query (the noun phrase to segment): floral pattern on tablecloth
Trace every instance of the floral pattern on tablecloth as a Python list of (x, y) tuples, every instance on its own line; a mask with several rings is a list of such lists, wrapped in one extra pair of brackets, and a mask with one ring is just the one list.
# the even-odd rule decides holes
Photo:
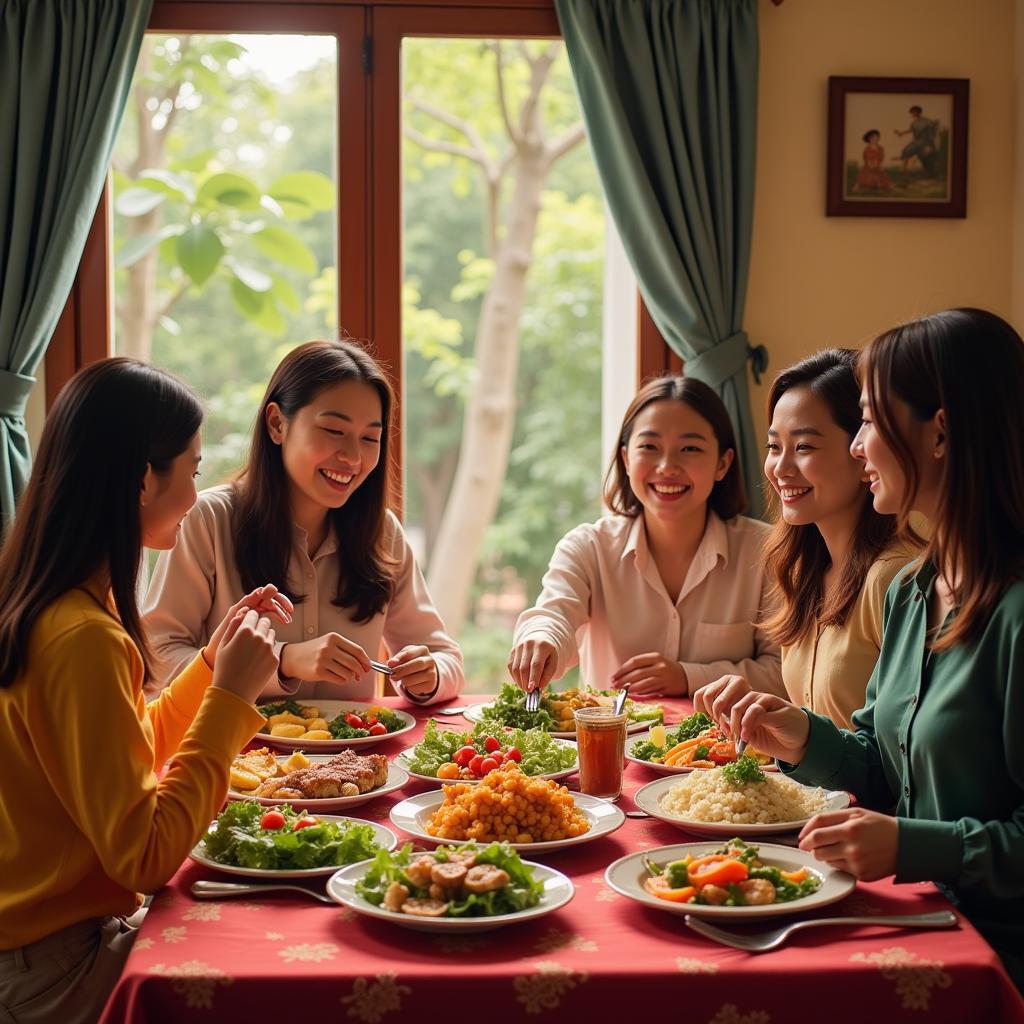
[(403, 998), (413, 992), (409, 986), (397, 983), (397, 974), (393, 972), (379, 973), (373, 981), (360, 977), (355, 980), (352, 994), (341, 998), (341, 1002), (348, 1006), (347, 1016), (367, 1024), (376, 1024), (386, 1015), (400, 1010)]
[(536, 951), (542, 953), (550, 953), (565, 949), (569, 949), (581, 952), (598, 952), (598, 944), (594, 941), (577, 934), (555, 928), (550, 928), (533, 944)]
[(177, 944), (185, 941), (187, 936), (187, 928), (184, 926), (172, 926), (162, 929), (161, 936), (164, 942), (168, 944)]
[(182, 916), (182, 920), (187, 921), (217, 921), (221, 920), (222, 903), (213, 902), (211, 903), (198, 903), (186, 911)]
[(150, 973), (174, 979), (171, 986), (172, 992), (184, 996), (187, 1009), (212, 1009), (217, 985), (226, 986), (232, 984), (233, 979), (224, 972), (202, 961), (192, 960), (175, 966), (157, 964), (150, 967)]
[(676, 967), (681, 973), (692, 974), (699, 974), (706, 973), (710, 974), (717, 973), (719, 969), (718, 964), (694, 958), (686, 957), (680, 957), (676, 958)]
[(279, 951), (278, 955), (283, 958), (286, 963), (301, 962), (312, 962), (317, 963), (334, 959), (338, 951), (338, 946), (328, 943), (321, 943), (317, 944), (301, 944), (293, 945)]
[(537, 1014), (558, 1008), (564, 995), (571, 990), (587, 981), (588, 975), (583, 972), (575, 972), (554, 961), (540, 961), (533, 964), (536, 973), (516, 976), (513, 982), (517, 1001), (522, 1004), (528, 1014)]
[(850, 956), (850, 961), (876, 964), (885, 980), (894, 982), (897, 994), (904, 1009), (929, 1010), (933, 988), (945, 989), (950, 987), (953, 979), (943, 968), (943, 962), (923, 959), (903, 947), (893, 946), (874, 953), (856, 953)]

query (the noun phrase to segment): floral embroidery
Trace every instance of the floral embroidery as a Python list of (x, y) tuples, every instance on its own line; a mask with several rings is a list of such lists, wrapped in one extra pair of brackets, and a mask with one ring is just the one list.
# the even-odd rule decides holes
[(710, 974), (717, 973), (719, 969), (718, 964), (693, 958), (681, 957), (677, 957), (676, 962), (677, 968), (680, 972), (688, 974), (697, 974), (706, 973)]
[(598, 890), (596, 897), (597, 901), (602, 902), (611, 902), (616, 900), (619, 898), (619, 894), (607, 887)]
[(265, 933), (265, 938), (270, 941), (279, 941), (285, 938), (284, 934), (277, 932), (269, 931)]
[(396, 983), (397, 976), (395, 972), (387, 972), (377, 975), (375, 982), (364, 978), (357, 978), (351, 995), (342, 997), (341, 1002), (348, 1005), (347, 1015), (366, 1024), (376, 1024), (387, 1014), (401, 1009), (402, 998), (412, 992), (410, 987)]
[(903, 947), (885, 947), (881, 952), (868, 954), (856, 953), (849, 957), (851, 961), (876, 964), (885, 979), (895, 983), (896, 992), (904, 1009), (929, 1010), (933, 986), (944, 990), (952, 984), (952, 977), (943, 970), (944, 962), (921, 959)]
[(346, 907), (340, 909), (338, 912), (338, 919), (346, 923), (354, 921), (358, 916), (354, 911)]
[(764, 1011), (752, 1011), (746, 1014), (741, 1014), (735, 1004), (728, 1003), (723, 1005), (715, 1015), (709, 1020), (708, 1024), (770, 1024), (770, 1015)]
[(553, 928), (549, 928), (547, 932), (534, 944), (537, 951), (543, 953), (549, 953), (564, 949), (570, 949), (582, 952), (598, 952), (598, 944), (592, 940), (587, 939), (579, 935)]
[(333, 959), (337, 952), (338, 946), (328, 943), (318, 944), (300, 944), (287, 947), (277, 953), (288, 963), (297, 961), (310, 962), (318, 962)]
[(147, 937), (145, 938), (141, 938), (136, 940), (133, 947), (135, 950), (142, 951), (152, 948), (155, 944), (153, 939)]
[(186, 938), (187, 928), (183, 926), (178, 927), (168, 927), (163, 929), (161, 933), (164, 942), (170, 944), (176, 944), (185, 941)]
[(515, 978), (514, 983), (517, 1001), (523, 1004), (527, 1013), (536, 1014), (558, 1007), (563, 996), (578, 985), (586, 982), (589, 976), (583, 972), (575, 973), (554, 961), (540, 961), (533, 965), (537, 973), (532, 975), (522, 975)]
[(158, 964), (151, 967), (149, 972), (174, 979), (171, 988), (176, 993), (185, 996), (187, 1008), (211, 1009), (216, 985), (230, 985), (234, 980), (222, 971), (202, 961), (192, 960), (173, 967)]
[(219, 903), (205, 903), (194, 905), (182, 915), (182, 920), (189, 921), (220, 921), (223, 904)]

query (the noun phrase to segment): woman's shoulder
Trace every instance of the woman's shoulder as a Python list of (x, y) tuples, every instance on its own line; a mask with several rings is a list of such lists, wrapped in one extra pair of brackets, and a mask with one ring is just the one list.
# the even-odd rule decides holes
[(567, 532), (559, 542), (558, 547), (577, 551), (596, 549), (620, 553), (624, 550), (640, 521), (638, 517), (631, 517), (614, 513), (609, 513), (592, 522), (580, 524)]
[(727, 532), (734, 537), (745, 539), (753, 539), (760, 542), (767, 536), (771, 529), (770, 525), (766, 522), (743, 515), (737, 515), (727, 520), (721, 520)]
[(912, 567), (921, 551), (916, 547), (904, 542), (897, 542), (882, 551), (868, 569), (865, 578), (865, 586), (880, 589), (883, 595), (895, 578), (900, 577), (901, 584), (913, 575)]
[(201, 512), (218, 519), (225, 516), (230, 516), (236, 500), (236, 486), (232, 483), (225, 483), (205, 489), (198, 493), (196, 503), (192, 512)]
[(87, 591), (75, 587), (61, 595), (42, 611), (33, 626), (29, 645), (50, 656), (61, 657), (65, 651), (78, 657), (88, 652), (106, 650), (115, 654), (135, 648), (130, 638), (113, 612), (103, 606)]
[(763, 564), (763, 549), (771, 528), (767, 523), (742, 515), (737, 515), (727, 520), (719, 520), (723, 529), (730, 560), (737, 559), (746, 564)]

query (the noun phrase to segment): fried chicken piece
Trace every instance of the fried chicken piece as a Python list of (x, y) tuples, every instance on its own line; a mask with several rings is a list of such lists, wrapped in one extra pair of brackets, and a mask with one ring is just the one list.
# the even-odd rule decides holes
[(265, 797), (277, 797), (282, 789), (297, 790), (304, 799), (329, 799), (357, 795), (379, 787), (387, 781), (388, 771), (387, 757), (377, 754), (361, 757), (350, 750), (345, 750), (327, 762), (292, 772), (278, 779), (273, 779), (261, 786), (258, 795)]

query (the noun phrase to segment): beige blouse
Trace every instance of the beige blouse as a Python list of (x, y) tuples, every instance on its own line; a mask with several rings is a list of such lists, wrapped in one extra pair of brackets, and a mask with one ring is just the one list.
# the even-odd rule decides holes
[(513, 642), (539, 636), (553, 643), (558, 653), (556, 680), (579, 660), (583, 682), (601, 689), (607, 686), (611, 674), (632, 656), (656, 651), (680, 662), (686, 672), (690, 693), (725, 674), (741, 674), (758, 690), (783, 695), (779, 650), (755, 624), (766, 608), (767, 590), (761, 550), (768, 525), (740, 516), (725, 522), (709, 510), (705, 532), (676, 601), (670, 599), (648, 547), (643, 517), (612, 515), (574, 529), (561, 540), (553, 553), (537, 604), (519, 615)]
[[(274, 623), (278, 648), (285, 643), (307, 641), (333, 631), (360, 645), (372, 659), (377, 657), (382, 641), (392, 655), (409, 644), (427, 645), (438, 667), (439, 687), (430, 704), (456, 697), (464, 685), (462, 656), (432, 604), (421, 573), (399, 521), (389, 511), (385, 527), (392, 557), (397, 561), (394, 597), (370, 622), (354, 623), (349, 610), (330, 603), (337, 591), (339, 565), (336, 540), (333, 531), (310, 559), (305, 531), (297, 527), (287, 581), (290, 593), (306, 593), (306, 600), (296, 604), (291, 624)], [(161, 688), (173, 679), (207, 641), (232, 604), (245, 594), (235, 560), (230, 520), (233, 497), (231, 484), (204, 490), (183, 523), (176, 546), (159, 557), (144, 604), (143, 619), (153, 654), (153, 671)], [(344, 687), (327, 681), (312, 683), (292, 679), (270, 685), (265, 694), (292, 694), (299, 698), (363, 698), (375, 695), (375, 673), (368, 673)]]
[(782, 647), (782, 676), (790, 701), (831, 718), (841, 728), (852, 730), (852, 714), (863, 706), (867, 685), (880, 651), (884, 598), (890, 584), (901, 569), (913, 560), (917, 552), (914, 548), (900, 544), (886, 549), (869, 569), (862, 587), (843, 626), (820, 627), (794, 644)]

